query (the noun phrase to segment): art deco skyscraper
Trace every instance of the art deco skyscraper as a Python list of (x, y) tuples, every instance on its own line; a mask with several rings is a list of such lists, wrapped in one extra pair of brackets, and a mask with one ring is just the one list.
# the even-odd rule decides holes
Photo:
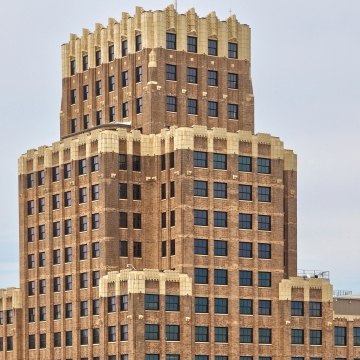
[[(138, 7), (134, 16), (124, 13), (119, 22), (111, 18), (107, 27), (97, 24), (94, 33), (84, 29), (81, 37), (72, 35), (69, 43), (62, 45), (62, 99), (60, 119), (60, 141), (26, 153), (19, 160), (20, 238), (20, 289), (5, 289), (1, 298), (4, 314), (11, 317), (0, 330), (3, 359), (183, 360), (287, 359), (293, 355), (326, 359), (328, 346), (333, 347), (333, 328), (326, 325), (333, 321), (332, 289), (328, 279), (297, 278), (296, 220), (296, 156), (275, 136), (254, 133), (254, 102), (250, 70), (250, 29), (232, 17), (220, 22), (214, 12), (201, 19), (193, 9), (179, 15), (171, 5), (163, 11), (146, 11)], [(305, 344), (300, 348), (294, 346), (295, 334)]]

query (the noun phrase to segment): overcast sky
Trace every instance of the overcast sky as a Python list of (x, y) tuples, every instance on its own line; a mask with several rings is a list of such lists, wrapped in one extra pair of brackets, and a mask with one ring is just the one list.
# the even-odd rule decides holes
[[(178, 0), (178, 11), (183, 12), (194, 6), (201, 17), (215, 10), (222, 21), (234, 12), (240, 22), (248, 24), (252, 27), (252, 74), (255, 98), (255, 132), (265, 132), (281, 138), (287, 147), (298, 153), (298, 267), (304, 269), (329, 270), (334, 288), (360, 293), (360, 189), (360, 157), (359, 146), (360, 124), (360, 0), (222, 0), (192, 1)], [(119, 20), (122, 11), (134, 14), (136, 4), (147, 10), (164, 9), (171, 1), (62, 0), (12, 0), (2, 2), (0, 16), (0, 41), (1, 47), (0, 66), (2, 70), (0, 92), (0, 150), (3, 155), (0, 180), (0, 287), (18, 286), (18, 220), (17, 197), (17, 158), (28, 149), (51, 144), (59, 139), (59, 119), (61, 80), (60, 46), (69, 39), (69, 33), (81, 34), (82, 27), (93, 30), (96, 21), (106, 25), (109, 17)]]

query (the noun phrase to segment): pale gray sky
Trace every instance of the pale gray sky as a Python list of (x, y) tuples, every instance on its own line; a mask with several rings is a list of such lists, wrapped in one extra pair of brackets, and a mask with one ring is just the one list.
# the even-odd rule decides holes
[[(281, 138), (287, 148), (294, 149), (298, 156), (298, 268), (329, 270), (334, 288), (351, 290), (360, 294), (360, 224), (360, 192), (356, 190), (360, 183), (360, 154), (359, 149), (360, 121), (360, 0), (222, 0), (192, 1), (178, 0), (178, 11), (183, 12), (194, 6), (201, 17), (214, 10), (222, 20), (228, 17), (231, 9), (241, 23), (249, 24), (252, 29), (252, 73), (255, 98), (255, 132), (266, 132)], [(18, 220), (17, 197), (17, 158), (28, 149), (50, 144), (59, 139), (59, 117), (61, 80), (60, 45), (68, 40), (70, 32), (80, 34), (83, 27), (93, 30), (95, 22), (106, 24), (109, 16), (119, 20), (122, 10), (133, 14), (136, 4), (148, 10), (164, 9), (171, 1), (161, 0), (155, 1), (75, 0), (13, 0), (2, 2), (0, 17), (0, 42), (1, 46), (0, 67), (2, 71), (0, 93), (0, 150), (3, 155), (0, 183), (0, 287), (18, 286)]]

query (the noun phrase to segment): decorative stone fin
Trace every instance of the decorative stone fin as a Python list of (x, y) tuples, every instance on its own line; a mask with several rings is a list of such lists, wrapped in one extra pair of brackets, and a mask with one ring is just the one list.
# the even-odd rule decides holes
[(211, 12), (207, 17), (208, 32), (209, 36), (209, 37), (213, 37), (217, 38), (218, 36), (218, 19), (215, 12)]
[(127, 26), (128, 20), (130, 17), (130, 15), (128, 13), (124, 12), (122, 12), (121, 17), (120, 28), (120, 32), (121, 36), (127, 37)]
[(172, 4), (165, 8), (166, 18), (166, 30), (175, 31), (176, 31), (176, 22), (177, 14), (175, 8), (173, 4)]
[(187, 22), (187, 32), (190, 34), (197, 35), (198, 31), (198, 17), (196, 13), (194, 8), (192, 8), (188, 10), (186, 14)]
[(135, 28), (136, 30), (140, 30), (141, 28), (141, 23), (142, 21), (141, 16), (144, 11), (145, 10), (141, 7), (138, 7), (137, 5), (135, 12), (135, 20), (134, 25), (135, 23)]
[(237, 41), (238, 35), (238, 23), (235, 15), (233, 15), (229, 17), (227, 21), (228, 29), (228, 37), (229, 41)]

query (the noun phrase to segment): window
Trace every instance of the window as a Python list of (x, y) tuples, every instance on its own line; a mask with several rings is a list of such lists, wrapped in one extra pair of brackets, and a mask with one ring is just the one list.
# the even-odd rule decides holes
[(64, 207), (70, 207), (71, 205), (71, 191), (68, 191), (64, 192)]
[(28, 257), (28, 269), (33, 269), (35, 266), (35, 255), (33, 254), (29, 254)]
[(114, 61), (115, 57), (114, 45), (112, 43), (110, 46), (109, 44), (108, 51), (108, 56), (109, 62)]
[(144, 304), (145, 310), (159, 310), (159, 295), (153, 294), (145, 294), (144, 299)]
[(228, 275), (227, 270), (223, 269), (214, 269), (214, 284), (217, 285), (227, 285), (227, 281)]
[(6, 323), (9, 324), (13, 324), (13, 310), (6, 310)]
[(88, 304), (87, 300), (83, 300), (85, 301), (80, 301), (80, 316), (87, 316), (89, 315), (89, 311)]
[(214, 256), (227, 256), (227, 241), (221, 240), (214, 240)]
[(238, 105), (236, 104), (228, 104), (228, 118), (233, 120), (237, 120), (239, 117)]
[(217, 45), (217, 40), (209, 39), (208, 40), (208, 55), (212, 55), (217, 56), (218, 54), (217, 47), (218, 43)]
[(215, 342), (226, 343), (228, 342), (228, 328), (226, 327), (215, 327), (214, 330), (214, 334)]
[(71, 123), (70, 127), (71, 129), (71, 133), (75, 133), (77, 129), (77, 120), (75, 119), (71, 119)]
[(160, 358), (159, 354), (145, 354), (145, 360), (160, 360)]
[(83, 71), (89, 70), (88, 69), (89, 65), (88, 64), (88, 55), (86, 54), (84, 55), (83, 55), (82, 59), (82, 63)]
[(65, 303), (65, 318), (72, 318), (72, 303)]
[(137, 35), (136, 34), (135, 41), (135, 51), (139, 51), (142, 50), (142, 41), (141, 34)]
[(79, 204), (85, 203), (87, 200), (87, 188), (83, 187), (85, 188), (80, 188), (79, 191)]
[[(45, 225), (39, 225), (38, 231), (39, 233), (39, 240), (44, 240), (46, 236), (45, 229)], [(32, 237), (34, 237), (34, 232), (34, 228), (29, 228), (32, 229), (33, 229), (32, 233)], [(28, 241), (30, 241), (29, 238), (29, 230), (28, 233)]]
[(166, 212), (162, 212), (161, 215), (161, 228), (166, 228)]
[(180, 355), (178, 354), (166, 354), (166, 360), (180, 360)]
[(171, 182), (170, 183), (170, 198), (176, 197), (175, 196), (175, 182), (173, 181)]
[(170, 169), (174, 168), (175, 162), (175, 156), (174, 152), (170, 152), (169, 155), (169, 165)]
[(91, 159), (91, 172), (94, 172), (99, 170), (99, 158), (96, 154), (96, 156), (92, 156)]
[(128, 226), (127, 213), (125, 212), (119, 212), (119, 227), (122, 228), (127, 228)]
[(79, 176), (80, 175), (82, 175), (86, 174), (86, 159), (82, 159), (78, 161)]
[(194, 239), (194, 254), (199, 255), (208, 255), (208, 240), (206, 239)]
[(177, 98), (174, 96), (166, 96), (166, 111), (172, 112), (176, 112), (177, 110)]
[(60, 277), (54, 277), (53, 280), (53, 291), (56, 292), (60, 292), (61, 290), (61, 282)]
[(56, 166), (52, 168), (52, 180), (53, 182), (60, 181), (60, 170), (59, 166)]
[(257, 161), (257, 167), (258, 173), (269, 174), (271, 173), (271, 160), (266, 158), (258, 158)]
[(100, 255), (100, 246), (99, 242), (95, 242), (93, 243), (92, 244), (92, 258), (98, 258)]
[(54, 316), (54, 320), (62, 319), (61, 318), (61, 305), (59, 304), (55, 304), (53, 308)]
[(161, 248), (162, 253), (162, 257), (165, 257), (166, 256), (167, 248), (167, 243), (166, 241), (162, 241), (161, 246), (162, 244), (162, 250)]
[(198, 110), (197, 109), (197, 99), (188, 99), (187, 104), (187, 112), (188, 114), (197, 115)]
[[(28, 344), (29, 350), (34, 349), (36, 348), (35, 337), (35, 336), (36, 335), (32, 334), (28, 336)], [(0, 351), (4, 350), (3, 349), (3, 346), (2, 341), (3, 343), (3, 339), (1, 336), (0, 341), (1, 341), (0, 348), (1, 346)]]
[(143, 73), (142, 66), (139, 66), (135, 67), (135, 79), (136, 83), (138, 83), (142, 81)]
[(79, 280), (80, 284), (80, 289), (85, 288), (89, 287), (88, 286), (88, 274), (85, 272), (81, 273), (79, 275), (80, 282)]
[(92, 230), (99, 229), (100, 227), (100, 217), (99, 213), (94, 213), (96, 214), (92, 214)]
[(70, 92), (70, 104), (72, 105), (76, 103), (77, 93), (76, 94), (76, 89), (71, 89)]
[(188, 52), (192, 52), (196, 53), (197, 51), (197, 37), (188, 36), (187, 39), (187, 50)]
[(38, 173), (38, 186), (41, 186), (45, 184), (45, 172), (44, 170), (40, 170)]
[(271, 287), (271, 272), (267, 272), (259, 271), (258, 274), (258, 286), (261, 287)]
[(165, 340), (168, 341), (180, 341), (180, 329), (179, 325), (166, 325), (165, 330)]
[(194, 225), (205, 226), (209, 225), (208, 224), (208, 211), (206, 210), (196, 210), (195, 208), (194, 213)]
[(250, 299), (240, 299), (239, 302), (239, 313), (243, 315), (252, 315), (253, 313), (253, 301)]
[(127, 158), (126, 154), (119, 154), (119, 170), (127, 170)]
[(95, 315), (99, 315), (100, 311), (100, 303), (99, 299), (93, 299), (92, 304), (92, 314)]
[(101, 50), (96, 50), (95, 53), (95, 64), (96, 66), (100, 66), (101, 64)]
[(228, 88), (233, 89), (238, 89), (238, 74), (234, 73), (228, 73)]
[(252, 243), (246, 242), (239, 242), (239, 257), (248, 258), (252, 258)]
[(87, 216), (80, 216), (79, 221), (79, 231), (82, 232), (87, 231)]
[(218, 73), (217, 71), (209, 70), (208, 71), (208, 86), (218, 86)]
[(129, 329), (128, 325), (120, 325), (120, 341), (127, 341), (129, 338)]
[(27, 187), (28, 189), (34, 187), (35, 184), (34, 175), (33, 173), (29, 173), (31, 174), (27, 174)]
[(242, 229), (252, 229), (252, 216), (253, 215), (249, 214), (240, 213), (239, 216), (239, 228)]
[(34, 213), (34, 201), (32, 200), (28, 201), (27, 202), (27, 215), (33, 215)]
[(94, 184), (93, 186), (92, 184), (91, 191), (91, 195), (92, 201), (99, 200), (99, 184)]
[(214, 211), (214, 227), (227, 227), (227, 213), (225, 212), (218, 211)]
[(233, 43), (229, 42), (228, 45), (228, 57), (231, 58), (235, 58), (235, 60), (238, 56), (238, 47), (237, 43)]
[(270, 202), (271, 200), (271, 188), (269, 187), (259, 186), (258, 189), (258, 201), (263, 202)]
[(65, 346), (72, 346), (72, 331), (66, 331), (65, 334)]
[(190, 83), (196, 84), (198, 83), (197, 76), (197, 68), (193, 68), (189, 67), (187, 69), (187, 82)]
[(248, 156), (239, 156), (238, 163), (238, 170), (244, 172), (251, 172), (252, 170), (252, 158)]
[(44, 279), (40, 279), (39, 282), (39, 294), (46, 294), (46, 280)]
[(123, 257), (127, 257), (128, 255), (128, 242), (125, 240), (120, 240), (119, 245), (119, 255)]
[[(100, 342), (100, 332), (99, 328), (93, 328), (92, 331), (92, 343), (95, 344), (99, 344)], [(92, 359), (95, 360), (95, 358)]]
[(102, 82), (101, 80), (97, 80), (95, 83), (95, 92), (96, 96), (98, 96), (102, 95)]
[(122, 47), (122, 55), (123, 57), (128, 55), (128, 42), (127, 40), (123, 40), (121, 43)]
[(215, 298), (214, 301), (214, 312), (217, 314), (228, 314), (228, 299), (226, 298)]
[(67, 235), (71, 234), (72, 232), (72, 220), (70, 219), (66, 219), (64, 222), (64, 234)]
[(39, 348), (42, 349), (46, 348), (46, 334), (40, 334), (39, 337)]
[(128, 102), (124, 102), (122, 105), (122, 116), (123, 118), (127, 118), (129, 115), (129, 107)]
[(164, 199), (166, 199), (166, 184), (164, 183), (165, 184), (161, 184), (161, 197), (162, 201)]
[(121, 295), (120, 298), (120, 311), (128, 311), (128, 295)]
[(206, 268), (195, 268), (194, 271), (195, 284), (208, 284), (208, 269)]
[(252, 286), (252, 271), (246, 270), (240, 270), (239, 273), (239, 285), (242, 286)]
[(138, 241), (134, 241), (133, 256), (137, 258), (141, 258), (142, 256), (142, 243)]
[(46, 307), (44, 306), (40, 306), (39, 309), (39, 321), (46, 321)]
[(33, 242), (35, 238), (35, 234), (34, 227), (31, 227), (27, 229), (27, 238), (28, 242)]
[(127, 199), (128, 195), (127, 197), (127, 183), (119, 183), (118, 189), (119, 195), (119, 199)]
[(142, 97), (138, 98), (136, 100), (136, 114), (138, 114), (142, 113), (143, 104), (142, 99)]
[(271, 216), (267, 215), (258, 215), (258, 230), (269, 231), (271, 231)]
[(225, 170), (227, 169), (227, 155), (223, 154), (215, 153), (213, 155), (213, 165), (214, 169), (218, 169)]
[(239, 200), (251, 201), (252, 199), (252, 186), (250, 185), (246, 185), (240, 184), (238, 190), (239, 188)]
[(87, 345), (88, 343), (88, 329), (81, 329), (80, 332), (80, 345)]
[(145, 324), (145, 340), (159, 340), (159, 325), (157, 324)]
[[(4, 315), (3, 311), (0, 311), (0, 325), (3, 325), (4, 323)], [(35, 315), (35, 310), (36, 309), (32, 308), (34, 313)], [(33, 321), (35, 321), (34, 319)], [(30, 309), (29, 310), (30, 312)]]
[(166, 159), (165, 154), (162, 154), (161, 157), (161, 169), (162, 171), (166, 169)]
[(73, 59), (71, 60), (70, 61), (70, 75), (75, 75), (76, 69), (76, 63), (74, 59)]
[(136, 229), (141, 229), (142, 225), (141, 224), (141, 213), (133, 213), (133, 228)]
[(208, 313), (209, 311), (209, 299), (206, 297), (195, 297), (195, 313)]
[(100, 272), (98, 271), (92, 271), (92, 287), (96, 287), (99, 286), (100, 278)]
[(258, 314), (261, 315), (271, 315), (271, 300), (259, 300), (258, 305)]
[(240, 343), (252, 343), (253, 341), (253, 329), (251, 328), (246, 328), (242, 327), (241, 329), (240, 327)]
[(209, 360), (209, 356), (207, 355), (195, 355), (195, 360)]
[(55, 210), (60, 209), (60, 195), (58, 194), (54, 194), (52, 197), (52, 209)]
[(72, 275), (65, 275), (65, 291), (69, 291), (72, 290)]
[(209, 340), (209, 330), (208, 326), (195, 326), (195, 342), (208, 342)]
[(84, 101), (88, 100), (89, 96), (89, 85), (83, 85), (83, 89), (82, 87), (83, 93), (82, 91), (83, 95), (83, 101)]
[(206, 168), (208, 167), (207, 158), (207, 154), (206, 152), (194, 151), (193, 154), (193, 163), (194, 167), (201, 167)]
[(310, 330), (310, 337), (309, 335), (310, 341), (310, 345), (322, 345), (322, 330)]
[(302, 329), (291, 329), (291, 344), (304, 344), (304, 330)]
[(166, 33), (166, 47), (167, 49), (176, 50), (176, 34), (172, 33)]
[(259, 328), (259, 344), (271, 344), (272, 342), (272, 329), (266, 328)]
[(214, 198), (227, 198), (227, 184), (225, 183), (220, 183), (214, 182), (213, 187), (214, 185)]
[(321, 317), (322, 315), (322, 303), (320, 302), (316, 302), (310, 301), (309, 304), (309, 316), (312, 317)]
[(125, 87), (129, 85), (129, 82), (128, 71), (123, 71), (121, 74), (121, 79), (122, 87)]
[(96, 126), (99, 126), (102, 122), (102, 112), (103, 111), (99, 110), (97, 111), (96, 112)]
[(165, 298), (165, 310), (168, 311), (180, 311), (180, 297), (176, 295), (166, 295)]
[(115, 106), (110, 106), (109, 109), (109, 122), (114, 122), (116, 119), (116, 110)]
[(176, 226), (175, 225), (175, 210), (171, 210), (173, 211), (170, 211), (170, 227)]
[(304, 316), (304, 302), (302, 301), (291, 301), (291, 316)]
[(44, 267), (46, 263), (46, 261), (45, 252), (40, 252), (39, 255), (39, 267)]
[(72, 262), (72, 248), (70, 247), (68, 247), (64, 249), (64, 261), (65, 263)]
[(258, 258), (261, 259), (271, 259), (271, 244), (259, 243), (258, 244)]
[(116, 340), (116, 327), (114, 326), (108, 326), (108, 342), (115, 342)]
[(335, 326), (334, 329), (334, 342), (335, 346), (346, 346), (347, 344), (347, 340), (346, 327)]
[(53, 237), (59, 237), (60, 235), (60, 223), (58, 220), (57, 222), (53, 222)]
[(208, 101), (208, 116), (213, 117), (217, 117), (218, 115), (218, 103), (214, 101)]
[(108, 84), (109, 92), (115, 91), (115, 77), (113, 76), (109, 76), (108, 79)]

